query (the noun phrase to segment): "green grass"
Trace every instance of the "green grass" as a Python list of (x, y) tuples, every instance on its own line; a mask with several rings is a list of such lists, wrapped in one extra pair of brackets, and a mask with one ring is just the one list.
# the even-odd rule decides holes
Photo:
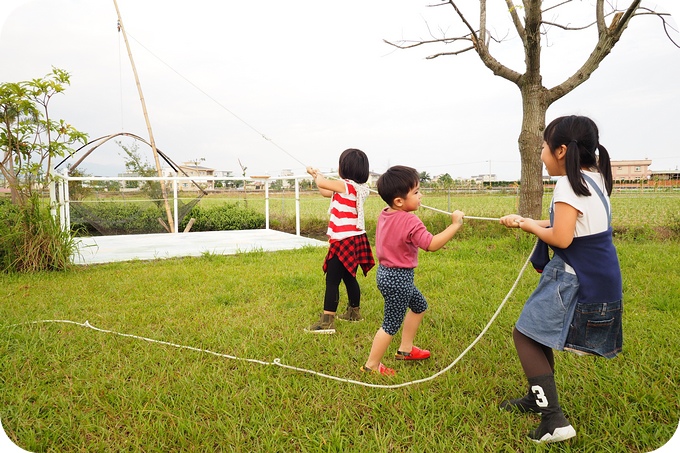
[[(646, 452), (661, 447), (675, 432), (680, 418), (680, 329), (680, 252), (678, 240), (656, 240), (647, 235), (620, 235), (616, 241), (624, 277), (624, 352), (611, 360), (557, 353), (557, 380), (562, 406), (578, 432), (577, 438), (562, 445), (536, 447), (524, 435), (538, 423), (538, 417), (500, 412), (497, 407), (501, 400), (518, 396), (526, 390), (523, 374), (512, 343), (511, 330), (524, 302), (537, 283), (538, 273), (527, 269), (512, 297), (481, 341), (448, 372), (427, 382), (396, 389), (371, 388), (271, 365), (277, 357), (284, 364), (361, 382), (397, 384), (427, 378), (452, 363), (483, 329), (511, 287), (534, 242), (522, 233), (471, 220), (442, 251), (421, 254), (415, 282), (431, 304), (416, 341), (433, 352), (433, 358), (421, 363), (396, 362), (390, 357), (397, 345), (393, 343), (384, 362), (398, 370), (396, 378), (365, 376), (359, 371), (382, 319), (382, 299), (375, 285), (375, 270), (361, 280), (363, 322), (337, 324), (337, 335), (317, 336), (304, 333), (321, 311), (324, 282), (321, 267), (326, 248), (307, 248), (291, 251), (132, 262), (73, 268), (66, 272), (0, 275), (0, 419), (10, 439), (28, 451), (311, 451), (434, 452), (447, 451), (496, 452), (501, 451)], [(634, 228), (644, 226), (635, 219), (667, 225), (679, 198), (651, 202), (645, 197), (629, 204), (632, 213), (614, 210)], [(471, 215), (498, 216), (513, 210), (513, 197), (458, 197), (452, 208), (461, 208)], [(73, 324), (36, 322), (43, 320), (70, 320), (113, 331), (269, 363), (261, 364), (94, 330)], [(423, 203), (448, 210), (446, 198), (427, 197)], [(446, 216), (422, 211), (430, 223), (446, 222)], [(342, 291), (341, 310), (347, 302)]]
[[(432, 381), (397, 389), (370, 388), (269, 365), (252, 363), (101, 332), (71, 324), (55, 323), (15, 324), (52, 319), (88, 321), (96, 327), (270, 363), (278, 357), (285, 364), (350, 379), (374, 383), (400, 383), (426, 378), (450, 364), (477, 336), (509, 290), (533, 243), (508, 231), (505, 238), (454, 239), (442, 252), (422, 253), (415, 279), (432, 306), (419, 332), (418, 343), (433, 350), (433, 359), (422, 363), (402, 363), (385, 358), (399, 373), (391, 379), (363, 375), (358, 371), (368, 353), (373, 335), (381, 322), (382, 300), (375, 286), (374, 272), (362, 279), (364, 322), (338, 324), (335, 336), (313, 336), (302, 331), (319, 313), (324, 285), (320, 266), (326, 249), (313, 248), (291, 251), (124, 263), (77, 268), (69, 272), (3, 276), (0, 339), (0, 417), (8, 435), (21, 447), (31, 451), (449, 451), (537, 451), (523, 435), (537, 423), (537, 418), (498, 411), (500, 400), (520, 395), (526, 384), (509, 335), (523, 301), (536, 285), (538, 274), (528, 269), (510, 301), (482, 340), (450, 371)], [(680, 261), (676, 242), (618, 242), (625, 289), (624, 352), (613, 361), (557, 354), (557, 380), (564, 409), (579, 433), (574, 441), (553, 448), (563, 451), (649, 451), (663, 445), (675, 431), (680, 414), (678, 396), (680, 283)]]

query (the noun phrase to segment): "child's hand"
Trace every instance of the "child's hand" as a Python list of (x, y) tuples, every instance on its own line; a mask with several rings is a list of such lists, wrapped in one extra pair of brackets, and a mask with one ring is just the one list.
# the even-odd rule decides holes
[(463, 224), (464, 212), (463, 212), (459, 210), (455, 210), (452, 214), (452, 223), (461, 225)]
[(524, 218), (520, 216), (515, 214), (510, 214), (512, 215), (507, 215), (500, 218), (500, 223), (505, 226), (509, 228), (518, 228), (520, 227), (520, 223), (524, 221), (525, 219)]
[(528, 218), (522, 218), (519, 222), (519, 226), (522, 230), (530, 233), (534, 233), (535, 232), (537, 228), (539, 228), (537, 223), (534, 219)]
[(309, 165), (306, 169), (307, 173), (311, 175), (315, 180), (317, 175), (319, 171), (319, 170), (310, 166)]

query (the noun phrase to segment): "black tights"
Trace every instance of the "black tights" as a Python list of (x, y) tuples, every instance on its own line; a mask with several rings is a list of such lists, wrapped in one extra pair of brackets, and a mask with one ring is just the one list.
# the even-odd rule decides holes
[(520, 359), (523, 369), (527, 378), (550, 374), (554, 374), (554, 354), (552, 349), (537, 342), (521, 333), (515, 328), (513, 331), (513, 338), (516, 350)]
[(337, 256), (333, 256), (327, 263), (326, 280), (326, 288), (324, 300), (324, 311), (333, 312), (337, 312), (339, 300), (339, 286), (341, 281), (344, 281), (347, 292), (350, 307), (359, 307), (361, 294), (359, 285), (356, 277), (351, 274), (340, 261)]

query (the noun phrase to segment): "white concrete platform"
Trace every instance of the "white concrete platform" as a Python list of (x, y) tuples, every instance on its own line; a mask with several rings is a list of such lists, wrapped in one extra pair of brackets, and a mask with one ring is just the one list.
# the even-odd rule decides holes
[(268, 251), (289, 250), (309, 246), (327, 247), (327, 242), (269, 229), (221, 231), (132, 235), (102, 236), (75, 238), (78, 242), (78, 253), (74, 257), (73, 263), (83, 265), (135, 260), (151, 260), (177, 257), (200, 256), (205, 253), (225, 255), (258, 251)]

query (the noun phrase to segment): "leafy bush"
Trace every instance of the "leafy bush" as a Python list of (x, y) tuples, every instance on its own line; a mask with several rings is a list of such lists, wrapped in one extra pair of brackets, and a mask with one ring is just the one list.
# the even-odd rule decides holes
[(71, 263), (71, 259), (77, 248), (75, 241), (69, 233), (62, 231), (60, 225), (50, 214), (49, 210), (42, 204), (37, 196), (33, 195), (23, 206), (10, 204), (8, 200), (0, 200), (0, 271), (5, 272), (32, 272), (50, 270), (65, 270)]
[[(72, 230), (92, 234), (97, 231), (102, 234), (110, 235), (115, 234), (137, 234), (166, 232), (157, 219), (165, 219), (165, 212), (163, 207), (149, 202), (140, 202), (126, 203), (111, 202), (107, 203), (88, 203), (72, 204)], [(196, 219), (190, 231), (243, 230), (265, 228), (265, 219), (264, 215), (236, 204), (225, 204), (221, 205), (202, 207), (198, 205), (194, 206), (184, 218), (179, 220), (179, 231), (184, 230), (191, 218)]]
[(241, 206), (239, 203), (233, 204), (224, 203), (223, 205), (219, 205), (207, 207), (202, 207), (199, 205), (194, 206), (186, 217), (180, 221), (180, 231), (184, 229), (191, 218), (196, 219), (190, 231), (209, 231), (232, 230), (260, 229), (265, 227), (266, 220), (264, 215)]
[(98, 232), (105, 235), (128, 234), (160, 233), (166, 231), (157, 219), (165, 219), (165, 212), (162, 208), (151, 202), (144, 202), (124, 203), (112, 202), (110, 203), (71, 203), (71, 229), (80, 233), (93, 234)]

